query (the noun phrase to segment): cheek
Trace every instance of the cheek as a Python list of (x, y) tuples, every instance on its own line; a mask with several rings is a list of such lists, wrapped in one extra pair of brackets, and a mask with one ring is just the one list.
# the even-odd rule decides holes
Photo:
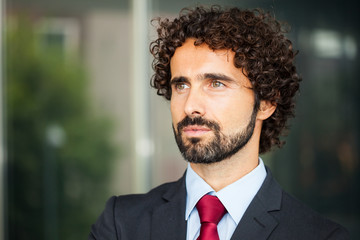
[(170, 102), (170, 108), (172, 119), (173, 124), (176, 125), (181, 119), (180, 120), (182, 112), (180, 103), (175, 99), (172, 99)]
[(252, 101), (247, 101), (243, 99), (233, 98), (229, 99), (231, 100), (223, 100), (217, 101), (216, 105), (216, 109), (212, 108), (216, 113), (216, 119), (220, 124), (224, 132), (230, 132), (238, 128), (242, 128), (247, 126), (250, 120), (253, 109), (253, 105)]

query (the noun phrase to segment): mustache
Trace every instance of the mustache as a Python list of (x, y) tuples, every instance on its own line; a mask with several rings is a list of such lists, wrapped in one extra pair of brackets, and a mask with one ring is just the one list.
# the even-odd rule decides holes
[(189, 118), (191, 117), (187, 116), (185, 118), (178, 123), (177, 128), (179, 134), (183, 128), (188, 126), (195, 125), (201, 126), (205, 126), (210, 129), (214, 131), (220, 131), (220, 125), (214, 121), (208, 120), (201, 117)]

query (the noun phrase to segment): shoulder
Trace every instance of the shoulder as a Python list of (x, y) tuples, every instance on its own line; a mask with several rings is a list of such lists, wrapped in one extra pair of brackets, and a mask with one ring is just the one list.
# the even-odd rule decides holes
[(113, 212), (117, 215), (122, 215), (126, 214), (128, 216), (135, 216), (140, 214), (144, 214), (144, 212), (148, 212), (152, 209), (164, 203), (165, 201), (163, 197), (177, 182), (169, 182), (171, 183), (166, 183), (159, 186), (151, 190), (147, 193), (143, 194), (131, 194), (127, 195), (115, 196), (110, 198), (107, 203), (104, 211), (109, 211)]
[(272, 175), (270, 169), (266, 168), (267, 172), (267, 176), (262, 186), (257, 195), (257, 197), (266, 211), (276, 220), (277, 225), (271, 235), (273, 239), (305, 239), (309, 240), (328, 239), (350, 239), (349, 234), (345, 228), (329, 219), (322, 216), (302, 202), (283, 190)]
[(166, 183), (159, 186), (144, 194), (132, 194), (112, 197), (108, 200), (102, 213), (94, 224), (92, 225), (89, 239), (127, 239), (122, 236), (128, 235), (128, 232), (135, 231), (135, 227), (142, 223), (145, 226), (143, 230), (146, 231), (146, 226), (149, 225), (150, 217), (152, 210), (166, 201), (162, 197), (171, 189), (175, 186), (177, 182), (172, 182), (170, 183)]
[(159, 186), (151, 190), (147, 193), (143, 194), (134, 194), (124, 195), (113, 197), (113, 201), (114, 209), (122, 209), (127, 212), (133, 213), (134, 211), (137, 212), (142, 209), (147, 209), (155, 207), (158, 205), (163, 203), (164, 201), (163, 197), (165, 193), (167, 193), (171, 188), (175, 186), (177, 182), (169, 182), (171, 183), (166, 183)]
[(288, 237), (288, 234), (295, 235), (300, 239), (334, 239), (341, 240), (350, 239), (348, 231), (343, 227), (337, 223), (329, 219), (324, 217), (306, 205), (289, 194), (283, 190), (281, 206), (281, 210), (272, 213), (273, 216), (278, 220), (279, 224), (275, 231), (281, 234), (278, 237), (282, 239)]

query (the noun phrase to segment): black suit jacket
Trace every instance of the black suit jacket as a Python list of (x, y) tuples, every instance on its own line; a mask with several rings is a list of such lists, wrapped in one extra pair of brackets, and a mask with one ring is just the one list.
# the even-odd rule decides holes
[[(89, 239), (105, 240), (145, 240), (149, 239), (156, 240), (186, 240), (186, 229), (185, 212), (186, 198), (185, 175), (176, 182), (166, 183), (145, 194), (129, 195), (109, 198), (104, 211), (92, 227)], [(350, 239), (347, 231), (341, 226), (321, 216), (283, 191), (276, 181), (272, 177), (271, 173), (267, 168), (267, 176), (263, 184), (246, 211), (230, 240), (260, 240), (264, 239), (305, 240), (335, 239), (340, 240)]]

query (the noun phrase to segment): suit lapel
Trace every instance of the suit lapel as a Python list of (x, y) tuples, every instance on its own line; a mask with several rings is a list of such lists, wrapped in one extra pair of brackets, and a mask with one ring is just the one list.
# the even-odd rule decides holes
[(161, 205), (155, 209), (152, 215), (152, 222), (151, 239), (156, 240), (166, 240), (170, 239), (177, 240), (182, 240), (186, 239), (186, 230), (185, 211), (186, 199), (185, 178), (185, 174), (175, 185), (175, 186), (168, 190), (163, 196), (165, 203)]
[(254, 239), (258, 240), (267, 239), (272, 232), (278, 224), (277, 220), (271, 216), (272, 215), (268, 212), (280, 210), (282, 195), (282, 191), (280, 187), (273, 178), (269, 169), (267, 169), (267, 176), (261, 188), (252, 201), (238, 225), (231, 239), (232, 240), (250, 240)]
[[(231, 239), (232, 240), (251, 240), (255, 239), (258, 240), (267, 239), (278, 224), (277, 220), (269, 213), (272, 211), (276, 211), (280, 210), (282, 195), (282, 190), (278, 184), (273, 178), (269, 169), (267, 167), (267, 176), (261, 188), (252, 201), (238, 225)], [(154, 209), (152, 216), (151, 231), (151, 239), (156, 240), (166, 240), (170, 239), (177, 240), (182, 240), (186, 239), (186, 229), (185, 212), (186, 200), (185, 173), (184, 176), (171, 188), (163, 195), (164, 202), (165, 203)]]

